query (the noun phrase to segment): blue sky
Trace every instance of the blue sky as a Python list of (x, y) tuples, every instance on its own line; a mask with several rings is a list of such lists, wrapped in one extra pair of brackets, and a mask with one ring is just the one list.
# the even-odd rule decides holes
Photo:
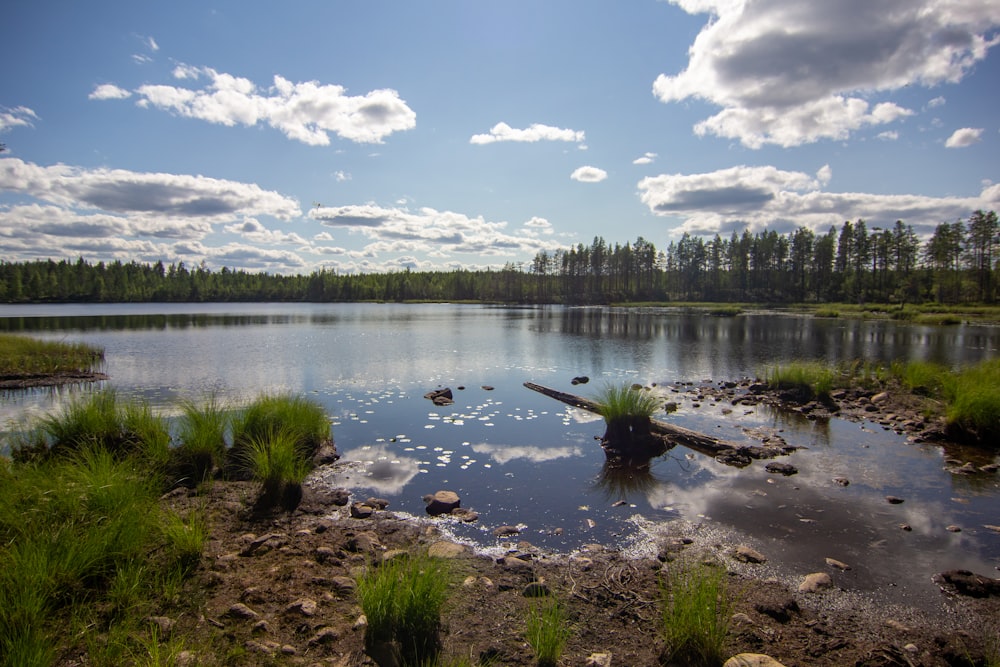
[(662, 249), (685, 232), (704, 236), (805, 226), (821, 232), (862, 217), (871, 229), (903, 220), (924, 237), (939, 223), (965, 218), (975, 209), (1000, 209), (1000, 0), (563, 0), (543, 1), (401, 0), (264, 2), (243, 0), (153, 2), (13, 0), (5, 5), (5, 34), (0, 44), (0, 186), (0, 260), (83, 258), (93, 261), (181, 262), (277, 273), (308, 273), (321, 267), (344, 272), (493, 266), (530, 261), (538, 252), (592, 241), (598, 234), (614, 244), (643, 237)]

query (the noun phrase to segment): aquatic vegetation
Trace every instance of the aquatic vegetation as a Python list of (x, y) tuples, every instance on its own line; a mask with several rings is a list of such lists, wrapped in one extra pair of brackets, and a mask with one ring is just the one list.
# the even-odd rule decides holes
[(947, 430), (955, 437), (962, 440), (995, 445), (1000, 439), (1000, 359), (994, 359), (961, 370), (955, 374), (946, 376), (942, 391), (947, 401), (946, 414)]
[(665, 644), (664, 657), (666, 663), (703, 666), (718, 665), (722, 663), (731, 610), (726, 583), (725, 569), (703, 565), (678, 564), (669, 568), (660, 579), (661, 633)]
[(173, 469), (180, 480), (190, 486), (195, 486), (209, 478), (216, 467), (223, 465), (227, 451), (226, 435), (229, 427), (231, 413), (221, 403), (216, 395), (209, 395), (199, 403), (189, 399), (182, 400), (180, 405), (182, 412), (178, 427), (178, 438), (180, 443), (173, 452)]
[(0, 376), (9, 377), (23, 377), (32, 375), (91, 371), (104, 361), (104, 353), (103, 349), (81, 343), (71, 343), (59, 341), (44, 341), (21, 335), (7, 334), (0, 334)]
[(799, 392), (804, 400), (815, 398), (822, 400), (828, 399), (834, 386), (835, 376), (834, 370), (823, 364), (816, 362), (793, 362), (788, 364), (771, 367), (764, 372), (763, 379), (772, 388), (782, 390), (789, 390)]
[(552, 599), (530, 607), (526, 621), (526, 640), (533, 650), (539, 667), (553, 667), (558, 664), (570, 636), (572, 632), (564, 609), (557, 600)]
[(330, 425), (329, 420), (322, 406), (315, 402), (300, 396), (289, 394), (280, 395), (261, 395), (234, 416), (232, 426), (233, 450), (231, 454), (239, 455), (240, 450), (252, 440), (284, 431), (294, 438), (303, 457), (310, 458), (325, 443), (330, 440)]
[(623, 420), (648, 419), (660, 408), (660, 402), (654, 395), (641, 389), (628, 384), (608, 384), (595, 399), (599, 406), (599, 414), (609, 423)]

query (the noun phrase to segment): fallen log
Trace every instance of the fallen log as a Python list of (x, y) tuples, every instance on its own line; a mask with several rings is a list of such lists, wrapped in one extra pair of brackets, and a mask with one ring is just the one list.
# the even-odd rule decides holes
[[(723, 463), (745, 468), (753, 459), (773, 458), (794, 451), (795, 447), (783, 446), (777, 447), (748, 445), (713, 437), (696, 431), (655, 419), (651, 419), (650, 432), (665, 439), (672, 445), (678, 444), (711, 457)], [(599, 404), (586, 398), (530, 382), (524, 382), (525, 387), (559, 401), (580, 409), (599, 414), (600, 410)]]

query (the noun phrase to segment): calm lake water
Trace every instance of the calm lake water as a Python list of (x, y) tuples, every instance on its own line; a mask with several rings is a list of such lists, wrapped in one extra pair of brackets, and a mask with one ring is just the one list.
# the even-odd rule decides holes
[[(820, 319), (775, 313), (720, 317), (665, 309), (563, 308), (509, 308), (466, 305), (336, 304), (144, 304), (140, 305), (0, 306), (0, 330), (103, 346), (111, 385), (123, 394), (143, 397), (165, 415), (175, 415), (177, 398), (214, 394), (237, 401), (266, 392), (294, 392), (312, 397), (327, 409), (344, 466), (313, 481), (390, 499), (390, 510), (423, 516), (423, 494), (452, 489), (481, 516), (478, 524), (450, 526), (454, 535), (485, 550), (503, 550), (491, 530), (506, 524), (522, 526), (521, 540), (564, 553), (594, 541), (645, 554), (658, 534), (687, 535), (704, 543), (750, 544), (770, 558), (758, 571), (793, 581), (808, 572), (830, 570), (837, 586), (863, 597), (927, 608), (940, 607), (943, 598), (929, 578), (937, 571), (962, 567), (993, 576), (1000, 565), (1000, 535), (985, 526), (1000, 524), (1000, 475), (956, 476), (943, 469), (947, 455), (986, 464), (997, 455), (912, 444), (877, 424), (810, 420), (762, 407), (732, 406), (696, 400), (698, 386), (759, 374), (768, 365), (799, 358), (826, 361), (920, 359), (959, 365), (997, 356), (1000, 328), (970, 325), (939, 327), (887, 322)], [(772, 432), (803, 449), (786, 458), (801, 471), (791, 478), (767, 474), (761, 462), (738, 470), (677, 446), (644, 470), (609, 470), (595, 438), (604, 433), (601, 420), (522, 387), (528, 380), (593, 398), (607, 381), (650, 384), (681, 407), (665, 419), (686, 427), (746, 443)], [(9, 431), (24, 417), (51, 411), (85, 389), (7, 393), (0, 398), (0, 430)], [(439, 409), (422, 396), (438, 387), (452, 387), (456, 404)], [(853, 568), (840, 574), (825, 566), (826, 556), (846, 562)], [(572, 387), (572, 377), (589, 375), (591, 383)], [(904, 498), (902, 505), (888, 505), (886, 495)], [(849, 478), (847, 488), (833, 483), (833, 477)]]

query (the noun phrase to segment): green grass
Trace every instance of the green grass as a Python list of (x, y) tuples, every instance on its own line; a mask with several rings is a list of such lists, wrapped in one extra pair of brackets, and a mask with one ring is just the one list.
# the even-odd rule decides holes
[(530, 607), (526, 621), (526, 640), (533, 650), (539, 667), (555, 667), (561, 657), (571, 633), (565, 611), (558, 601), (553, 599)]
[(240, 450), (250, 442), (271, 435), (280, 431), (285, 431), (296, 440), (297, 446), (304, 457), (311, 458), (318, 448), (330, 440), (330, 422), (321, 405), (306, 398), (289, 394), (280, 395), (262, 395), (236, 414), (232, 422), (233, 453), (238, 455)]
[(211, 477), (214, 470), (224, 464), (227, 448), (226, 437), (229, 427), (231, 414), (215, 395), (209, 395), (200, 402), (187, 399), (182, 400), (180, 404), (182, 414), (178, 422), (177, 433), (180, 443), (173, 451), (173, 469), (178, 481), (189, 486), (196, 486)]
[(25, 336), (9, 334), (0, 334), (0, 376), (9, 377), (20, 377), (45, 374), (92, 371), (104, 361), (103, 349), (80, 343), (71, 343), (55, 341), (44, 341)]
[(723, 569), (700, 565), (678, 565), (669, 569), (660, 580), (661, 630), (665, 645), (665, 662), (695, 666), (710, 666), (721, 665), (725, 654), (724, 650), (731, 610), (726, 584), (726, 573)]
[(800, 391), (805, 399), (817, 398), (822, 400), (828, 398), (834, 386), (835, 378), (835, 371), (828, 366), (817, 362), (793, 362), (768, 368), (763, 375), (763, 379), (772, 389)]
[(635, 418), (649, 418), (660, 408), (660, 402), (654, 395), (627, 384), (607, 384), (594, 400), (599, 405), (599, 414), (609, 423), (620, 420), (627, 420)]
[(246, 441), (239, 454), (239, 464), (252, 478), (261, 484), (258, 502), (259, 508), (271, 508), (281, 504), (288, 509), (294, 509), (301, 497), (301, 485), (311, 469), (311, 463), (302, 456), (298, 439), (294, 433), (282, 429), (274, 432), (254, 436)]
[(209, 526), (206, 509), (201, 507), (184, 516), (171, 512), (165, 513), (160, 525), (167, 551), (174, 562), (184, 573), (189, 572), (195, 568), (199, 562), (209, 535)]
[(94, 448), (108, 451), (118, 456), (140, 454), (151, 466), (165, 465), (170, 455), (170, 437), (164, 420), (153, 413), (148, 404), (137, 400), (121, 401), (114, 390), (106, 389), (74, 400), (54, 414), (44, 416), (31, 428), (15, 437), (12, 450), (16, 459), (25, 460), (38, 457), (73, 455), (78, 452)]
[(961, 440), (993, 445), (1000, 441), (1000, 359), (994, 359), (961, 370), (956, 374), (946, 376), (942, 393), (947, 401), (946, 414), (946, 421), (948, 432)]
[(441, 611), (448, 595), (449, 580), (444, 561), (421, 555), (412, 555), (408, 557), (398, 557), (377, 566), (370, 565), (357, 582), (358, 601), (368, 621), (365, 638), (366, 647), (371, 650), (390, 641), (395, 646), (403, 665), (416, 665), (433, 664), (440, 651)]

